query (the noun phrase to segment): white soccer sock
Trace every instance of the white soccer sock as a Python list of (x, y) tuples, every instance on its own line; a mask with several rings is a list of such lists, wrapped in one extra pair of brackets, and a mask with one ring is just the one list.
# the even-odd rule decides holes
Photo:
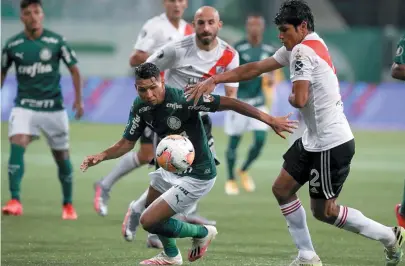
[(128, 153), (124, 155), (118, 163), (108, 175), (104, 177), (101, 181), (101, 185), (105, 188), (109, 190), (114, 184), (116, 182), (122, 177), (134, 169), (135, 169), (140, 166), (140, 163), (136, 152), (128, 152)]
[(284, 205), (280, 206), (282, 214), (285, 216), (287, 223), (289, 231), (299, 251), (299, 257), (308, 260), (312, 259), (316, 254), (312, 242), (306, 220), (306, 213), (299, 199)]
[(337, 219), (334, 224), (336, 227), (344, 229), (352, 232), (357, 233), (371, 239), (380, 241), (385, 247), (391, 247), (395, 244), (396, 240), (395, 235), (392, 229), (366, 217), (358, 210), (343, 206), (340, 206), (340, 210), (339, 215)]
[(148, 188), (136, 201), (135, 203), (131, 204), (131, 207), (134, 212), (141, 213), (145, 210), (146, 200), (148, 192)]

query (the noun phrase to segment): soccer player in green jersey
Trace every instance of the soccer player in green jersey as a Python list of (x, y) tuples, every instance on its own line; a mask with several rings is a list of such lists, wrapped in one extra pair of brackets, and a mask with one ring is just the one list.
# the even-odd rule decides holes
[[(192, 102), (187, 102), (186, 97), (183, 90), (166, 87), (160, 76), (160, 70), (152, 63), (143, 63), (135, 69), (136, 83), (135, 85), (139, 95), (135, 100), (130, 111), (128, 122), (122, 138), (113, 146), (98, 154), (86, 157), (81, 166), (82, 171), (105, 160), (118, 158), (133, 149), (135, 144), (142, 134), (147, 125), (162, 138), (168, 135), (176, 134), (188, 137), (194, 146), (196, 156), (190, 168), (180, 174), (171, 173), (160, 168), (150, 174), (151, 180), (146, 202), (149, 207), (144, 211), (140, 219), (140, 223), (146, 231), (158, 235), (165, 249), (158, 255), (140, 263), (150, 265), (182, 265), (182, 257), (176, 245), (176, 238), (182, 238), (189, 237), (193, 238), (192, 247), (188, 256), (189, 261), (197, 260), (204, 255), (210, 242), (218, 232), (213, 225), (198, 225), (189, 223), (171, 218), (175, 214), (184, 212), (210, 191), (215, 182), (217, 173), (213, 155), (210, 151), (206, 135), (199, 111), (211, 112), (231, 110), (260, 120), (273, 128), (277, 134), (284, 137), (281, 132), (286, 131), (291, 132), (297, 122), (288, 120), (289, 116), (281, 117), (273, 117), (248, 104), (232, 98), (215, 95), (205, 95), (195, 107)], [(130, 207), (123, 223), (123, 231), (130, 227), (132, 219), (137, 220)]]
[[(235, 179), (235, 166), (237, 151), (242, 135), (247, 131), (253, 131), (254, 140), (251, 146), (246, 159), (238, 173), (241, 179), (242, 185), (246, 191), (251, 192), (255, 190), (255, 183), (247, 171), (252, 164), (258, 157), (265, 143), (268, 127), (267, 125), (255, 119), (241, 115), (234, 112), (230, 111), (225, 114), (225, 132), (229, 137), (228, 147), (226, 152), (228, 176), (228, 180), (225, 185), (225, 192), (229, 195), (235, 195), (239, 193), (239, 189)], [(246, 25), (247, 37), (234, 45), (239, 54), (239, 59), (240, 65), (270, 57), (274, 54), (275, 48), (262, 42), (265, 23), (263, 16), (252, 15), (247, 18)], [(262, 88), (263, 80), (261, 75), (251, 80), (240, 82), (237, 94), (237, 98), (244, 102), (256, 107), (265, 112), (268, 112), (265, 102), (265, 97)]]
[[(399, 40), (396, 53), (392, 67), (391, 72), (393, 78), (405, 81), (405, 33), (400, 40)], [(403, 198), (401, 204), (397, 204), (395, 210), (398, 223), (399, 226), (405, 227), (405, 186), (404, 189)]]
[(69, 135), (68, 117), (63, 105), (63, 98), (60, 86), (60, 79), (61, 75), (59, 69), (61, 59), (69, 69), (71, 74), (76, 95), (73, 107), (76, 111), (76, 119), (80, 118), (83, 114), (83, 106), (81, 98), (81, 79), (75, 54), (62, 36), (44, 28), (42, 24), (44, 16), (41, 0), (22, 0), (20, 4), (21, 14), (21, 19), (24, 25), (24, 30), (8, 40), (2, 50), (2, 64), (1, 83), (2, 87), (9, 68), (14, 62), (18, 85), (15, 106), (11, 112), (9, 122), (9, 139), (11, 144), (8, 168), (9, 180), (9, 187), (11, 194), (11, 200), (6, 203), (2, 210), (4, 214), (13, 215), (22, 215), (23, 209), (20, 199), (20, 186), (24, 171), (24, 154), (28, 145), (43, 132), (46, 137), (58, 169), (58, 175), (62, 186), (63, 198), (63, 206), (62, 219), (77, 220), (77, 215), (72, 203), (72, 185), (73, 173), (72, 166), (69, 156)]

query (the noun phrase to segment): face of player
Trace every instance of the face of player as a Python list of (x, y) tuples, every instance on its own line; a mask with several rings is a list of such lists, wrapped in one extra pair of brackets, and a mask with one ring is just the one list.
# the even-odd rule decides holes
[(246, 24), (246, 28), (248, 36), (254, 37), (256, 38), (263, 35), (264, 29), (264, 21), (262, 17), (254, 17), (252, 16), (248, 18)]
[(278, 25), (279, 33), (278, 37), (281, 41), (288, 51), (290, 51), (298, 44), (302, 42), (302, 41), (308, 33), (307, 24), (308, 23), (304, 22), (299, 25), (295, 27), (291, 24), (286, 24)]
[(197, 39), (204, 45), (208, 45), (210, 44), (216, 39), (218, 32), (222, 26), (222, 22), (219, 19), (218, 14), (217, 14), (213, 12), (203, 12), (196, 16), (196, 17), (194, 21), (193, 22), (196, 34)]
[(21, 10), (20, 18), (24, 25), (27, 30), (31, 32), (34, 32), (42, 29), (42, 24), (44, 16), (43, 10), (41, 6), (38, 4), (32, 4), (27, 7)]
[(169, 19), (179, 20), (180, 19), (183, 17), (184, 12), (187, 7), (187, 0), (164, 0), (164, 7), (166, 11), (166, 13)]
[(165, 94), (163, 93), (165, 92), (164, 87), (164, 82), (160, 79), (161, 78), (157, 79), (153, 77), (149, 79), (137, 79), (136, 82), (135, 86), (137, 90), (139, 97), (144, 101), (151, 105), (156, 105), (162, 103), (164, 99)]

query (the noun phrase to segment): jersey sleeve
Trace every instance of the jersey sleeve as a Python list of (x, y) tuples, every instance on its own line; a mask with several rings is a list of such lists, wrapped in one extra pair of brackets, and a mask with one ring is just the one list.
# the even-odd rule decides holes
[(154, 52), (154, 48), (156, 45), (156, 40), (158, 33), (156, 29), (150, 21), (146, 22), (139, 34), (138, 34), (136, 42), (134, 46), (134, 50), (138, 50), (151, 54)]
[[(225, 70), (228, 71), (232, 70), (240, 66), (239, 52), (237, 51), (236, 50), (234, 56), (232, 60), (228, 65)], [(227, 86), (234, 87), (239, 87), (239, 83), (237, 82), (233, 82), (235, 83), (226, 83), (223, 85)]]
[(162, 48), (158, 50), (149, 57), (146, 61), (154, 64), (158, 67), (160, 71), (164, 71), (168, 69), (173, 68), (176, 63), (176, 56), (177, 56), (176, 52), (176, 48), (174, 44), (175, 43), (169, 43)]
[(77, 62), (76, 54), (66, 41), (66, 40), (63, 36), (61, 43), (61, 57), (63, 61), (67, 67), (70, 67), (78, 63)]
[(1, 66), (1, 70), (3, 73), (7, 72), (10, 67), (11, 66), (13, 62), (11, 57), (9, 56), (9, 52), (6, 44), (2, 49), (2, 59), (1, 57), (2, 62)]
[(277, 62), (283, 66), (285, 66), (289, 65), (289, 56), (288, 52), (285, 47), (286, 46), (284, 46), (280, 48), (274, 53), (273, 57)]
[(145, 128), (145, 123), (141, 116), (139, 114), (139, 104), (137, 100), (135, 100), (132, 106), (129, 114), (128, 121), (123, 134), (123, 138), (124, 138), (130, 141), (137, 141), (140, 136), (142, 135)]
[(310, 48), (303, 45), (297, 45), (293, 50), (291, 54), (290, 71), (290, 76), (291, 82), (302, 80), (312, 81), (312, 76), (315, 62), (313, 62)]
[(201, 112), (199, 111), (208, 112), (216, 112), (218, 109), (220, 105), (220, 97), (221, 96), (212, 94), (204, 95), (199, 99), (198, 103), (194, 107), (194, 102), (193, 100), (189, 101), (186, 100), (189, 95), (185, 94), (183, 100), (184, 104), (190, 112)]
[(397, 64), (405, 64), (405, 51), (404, 53), (405, 47), (405, 34), (400, 40), (397, 45), (397, 47), (396, 54), (394, 58), (394, 62)]

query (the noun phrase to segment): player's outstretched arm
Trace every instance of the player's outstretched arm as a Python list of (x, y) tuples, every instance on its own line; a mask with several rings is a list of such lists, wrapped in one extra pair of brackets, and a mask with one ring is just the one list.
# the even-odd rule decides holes
[(259, 76), (264, 73), (272, 71), (284, 67), (276, 61), (272, 56), (263, 60), (255, 62), (245, 64), (226, 72), (216, 75), (215, 75), (210, 78), (187, 89), (186, 91), (189, 95), (188, 100), (194, 99), (194, 104), (196, 105), (200, 97), (204, 94), (209, 94), (214, 91), (216, 85), (222, 83), (229, 83), (243, 81), (252, 79)]
[(401, 80), (405, 80), (405, 64), (399, 64), (393, 63), (391, 70), (391, 74), (393, 78)]
[(297, 128), (298, 121), (288, 119), (291, 115), (291, 113), (285, 116), (281, 117), (274, 117), (261, 111), (258, 109), (248, 104), (236, 99), (224, 96), (221, 96), (218, 111), (232, 110), (243, 115), (251, 117), (261, 121), (272, 127), (276, 134), (285, 139), (285, 137), (281, 132), (287, 132), (292, 133), (293, 129)]
[(83, 172), (87, 170), (88, 168), (96, 165), (103, 161), (118, 158), (130, 151), (134, 148), (136, 141), (131, 141), (124, 138), (122, 138), (122, 139), (109, 148), (102, 152), (98, 154), (87, 156), (83, 161), (80, 167), (80, 168)]

